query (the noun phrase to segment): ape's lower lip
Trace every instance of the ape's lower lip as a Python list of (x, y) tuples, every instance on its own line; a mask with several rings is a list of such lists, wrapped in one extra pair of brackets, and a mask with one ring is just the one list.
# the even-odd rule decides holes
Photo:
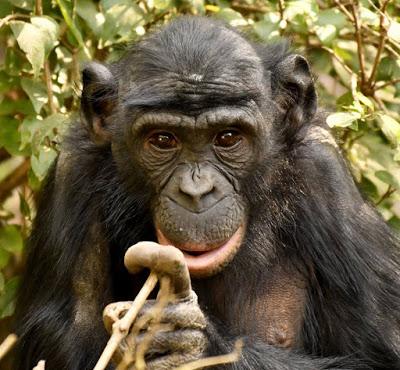
[[(176, 246), (176, 247), (180, 249), (184, 255), (190, 274), (194, 277), (202, 277), (211, 275), (217, 271), (223, 266), (232, 260), (232, 259), (241, 245), (244, 233), (244, 227), (240, 226), (232, 236), (221, 245), (210, 250), (210, 249), (203, 245), (191, 248), (191, 250), (187, 251)], [(168, 240), (158, 228), (157, 233), (158, 242), (162, 245), (173, 245), (173, 243)], [(196, 254), (190, 254), (194, 252)]]

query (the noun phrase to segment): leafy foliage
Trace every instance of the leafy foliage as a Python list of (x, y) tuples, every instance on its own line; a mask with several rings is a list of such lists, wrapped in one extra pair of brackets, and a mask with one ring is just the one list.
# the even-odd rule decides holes
[(0, 319), (12, 315), (19, 273), (23, 267), (24, 257), (23, 242), (28, 235), (35, 209), (35, 194), (56, 157), (62, 136), (78, 108), (80, 86), (80, 67), (89, 60), (114, 60), (120, 55), (125, 44), (137, 40), (154, 28), (181, 14), (207, 15), (219, 18), (242, 30), (258, 41), (273, 42), (288, 36), (297, 50), (308, 56), (316, 76), (321, 101), (332, 113), (326, 121), (334, 130), (362, 190), (395, 228), (400, 228), (400, 78), (400, 3), (396, 0), (274, 0), (147, 0), (1, 0), (0, 8), (0, 200), (3, 204), (0, 209)]

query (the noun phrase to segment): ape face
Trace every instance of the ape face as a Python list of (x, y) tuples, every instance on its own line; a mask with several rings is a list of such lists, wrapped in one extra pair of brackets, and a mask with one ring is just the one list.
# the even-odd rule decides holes
[(269, 154), (274, 152), (276, 132), (274, 124), (285, 117), (289, 106), (284, 91), (290, 91), (290, 103), (301, 103), (296, 111), (297, 116), (307, 114), (307, 110), (315, 110), (315, 95), (307, 64), (302, 57), (292, 55), (275, 67), (276, 72), (283, 77), (287, 86), (281, 86), (251, 44), (238, 34), (219, 23), (200, 18), (175, 22), (141, 42), (122, 60), (109, 68), (94, 62), (83, 73), (84, 87), (82, 102), (83, 117), (94, 139), (101, 145), (110, 145), (121, 176), (136, 195), (141, 191), (151, 193), (150, 207), (156, 236), (159, 243), (176, 246), (184, 252), (192, 277), (203, 277), (217, 273), (232, 260), (245, 239), (249, 211), (248, 200), (253, 194), (243, 194), (242, 184), (255, 169), (268, 162)]
[(156, 191), (152, 206), (153, 215), (158, 241), (162, 244), (174, 245), (184, 252), (192, 276), (203, 276), (217, 272), (232, 259), (242, 242), (246, 229), (247, 209), (245, 200), (240, 191), (240, 180), (252, 167), (256, 156), (257, 138), (257, 128), (254, 120), (240, 108), (227, 109), (217, 108), (194, 116), (168, 113), (145, 113), (132, 125), (132, 139), (136, 158), (145, 172)]
[[(229, 50), (229, 65), (211, 65), (205, 54), (180, 65), (170, 63), (174, 60), (184, 60), (185, 45), (176, 44), (169, 49), (162, 33), (155, 39), (149, 39), (136, 51), (136, 55), (141, 55), (134, 67), (133, 76), (125, 77), (133, 83), (118, 90), (124, 93), (125, 106), (124, 117), (132, 117), (132, 122), (126, 126), (123, 143), (116, 141), (114, 145), (114, 157), (119, 158), (119, 153), (124, 153), (122, 160), (126, 162), (127, 149), (135, 168), (140, 168), (149, 185), (154, 191), (151, 207), (158, 242), (167, 245), (174, 245), (184, 252), (191, 276), (202, 277), (217, 273), (232, 260), (242, 243), (246, 232), (248, 209), (245, 198), (241, 192), (241, 180), (249, 174), (260, 157), (265, 128), (260, 107), (256, 101), (263, 93), (264, 87), (260, 60), (250, 45), (234, 32), (216, 23), (208, 32), (218, 35), (217, 39), (229, 36), (232, 44)], [(157, 55), (163, 55), (170, 65), (155, 65), (149, 69), (149, 60), (143, 56), (155, 47)], [(176, 30), (175, 37), (183, 39), (183, 35)], [(160, 36), (165, 45), (160, 45)]]

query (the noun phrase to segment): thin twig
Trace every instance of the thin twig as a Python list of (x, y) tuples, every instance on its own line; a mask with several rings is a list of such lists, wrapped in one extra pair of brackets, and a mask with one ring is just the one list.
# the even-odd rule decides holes
[(331, 54), (344, 68), (350, 75), (353, 75), (354, 73), (351, 69), (345, 62), (345, 61), (338, 56), (334, 51), (325, 46), (321, 45), (320, 46), (321, 48)]
[[(49, 61), (46, 59), (43, 66), (44, 68), (44, 79), (46, 84), (46, 88), (48, 97), (48, 103), (50, 110), (52, 114), (56, 113), (56, 110), (53, 99), (53, 91), (51, 77), (51, 73), (50, 68)], [(39, 16), (43, 16), (43, 7), (42, 0), (35, 0), (35, 14)]]
[(181, 366), (175, 368), (174, 370), (193, 370), (216, 365), (237, 362), (240, 358), (242, 350), (243, 344), (243, 340), (236, 340), (234, 351), (228, 354), (210, 357), (203, 358), (195, 361), (190, 362)]
[(35, 0), (35, 14), (39, 16), (43, 15), (43, 9), (42, 0)]
[(280, 16), (280, 20), (284, 20), (284, 0), (279, 0), (278, 3), (278, 7)]
[(244, 13), (264, 13), (268, 12), (268, 8), (266, 6), (252, 5), (245, 4), (236, 2), (234, 2), (230, 5), (233, 10)]
[(48, 98), (48, 103), (50, 110), (52, 114), (56, 113), (56, 108), (54, 104), (53, 95), (53, 87), (51, 77), (50, 65), (47, 59), (44, 63), (44, 78), (46, 83), (46, 87)]
[[(136, 370), (146, 370), (145, 355), (155, 334), (159, 331), (160, 322), (162, 318), (162, 312), (167, 305), (171, 298), (171, 290), (170, 279), (168, 276), (164, 276), (160, 281), (160, 291), (159, 298), (157, 303), (150, 314), (152, 317), (153, 321), (151, 322), (151, 326), (143, 340), (136, 348), (135, 365)], [(133, 331), (137, 336), (142, 328), (141, 325), (137, 325), (137, 329), (136, 327)]]
[(368, 81), (368, 85), (370, 86), (374, 86), (375, 84), (375, 79), (381, 57), (381, 55), (384, 49), (386, 41), (387, 35), (387, 29), (386, 29), (384, 24), (386, 16), (385, 15), (386, 8), (389, 2), (389, 0), (385, 0), (387, 1), (384, 1), (380, 10), (381, 11), (380, 20), (380, 35), (379, 44), (377, 52), (372, 69), (370, 77)]
[(346, 7), (339, 1), (341, 0), (334, 0), (334, 2), (339, 8), (348, 18), (353, 24), (354, 20), (354, 19), (350, 12), (346, 9)]
[(45, 370), (45, 362), (44, 360), (40, 360), (38, 363), (32, 370)]
[(361, 84), (362, 88), (365, 85), (366, 81), (366, 76), (365, 63), (363, 51), (363, 44), (361, 32), (360, 21), (358, 13), (359, 9), (358, 8), (358, 1), (357, 4), (357, 8), (356, 5), (356, 0), (352, 0), (351, 3), (351, 7), (353, 18), (353, 20), (357, 45), (357, 50), (360, 67), (361, 79)]
[(30, 167), (30, 163), (28, 159), (27, 159), (20, 165), (0, 183), (0, 203), (4, 201), (8, 197), (12, 190), (25, 182), (27, 178), (27, 174)]
[[(400, 53), (394, 50), (393, 47), (397, 47), (400, 51), (400, 44), (389, 38), (386, 41), (386, 43), (385, 48), (394, 55), (399, 58), (400, 58)], [(351, 14), (342, 3), (338, 0), (334, 0), (334, 2), (338, 7), (346, 16), (350, 22), (354, 23), (354, 19), (352, 15)], [(380, 33), (376, 31), (367, 25), (363, 24), (360, 24), (361, 28), (375, 36), (379, 38), (380, 37)], [(390, 44), (391, 46), (387, 45)]]
[(396, 79), (394, 79), (386, 82), (382, 84), (379, 84), (375, 86), (375, 90), (384, 88), (385, 87), (399, 83), (400, 83), (400, 78)]
[(11, 349), (15, 344), (17, 340), (18, 339), (16, 334), (11, 334), (6, 337), (6, 338), (0, 345), (0, 360), (4, 358), (5, 356)]
[(131, 306), (123, 318), (114, 323), (112, 329), (112, 334), (94, 369), (95, 370), (104, 370), (110, 361), (114, 353), (124, 338), (129, 334), (129, 330), (133, 323), (137, 315), (157, 283), (158, 279), (155, 273), (151, 272), (145, 283), (136, 297)]
[(374, 94), (373, 98), (376, 102), (380, 110), (385, 111), (383, 112), (388, 113), (388, 110), (383, 102), (380, 98), (375, 95)]
[(381, 197), (375, 204), (377, 206), (379, 205), (392, 194), (397, 190), (390, 185), (388, 185), (388, 189), (386, 191)]
[(1, 19), (0, 20), (0, 28), (7, 24), (9, 21), (17, 19), (30, 19), (30, 16), (25, 14), (18, 13), (14, 13), (14, 14), (7, 15), (7, 16)]

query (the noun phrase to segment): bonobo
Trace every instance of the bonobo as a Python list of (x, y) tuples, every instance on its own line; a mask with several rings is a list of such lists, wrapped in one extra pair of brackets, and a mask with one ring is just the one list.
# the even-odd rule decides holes
[[(151, 241), (175, 246), (183, 252), (192, 280), (194, 295), (184, 306), (178, 301), (169, 305), (170, 320), (184, 323), (171, 332), (163, 332), (150, 346), (149, 369), (169, 369), (180, 364), (179, 359), (191, 359), (230, 352), (237, 338), (243, 338), (244, 346), (240, 361), (215, 368), (225, 369), (317, 370), (322, 369), (400, 369), (400, 270), (398, 241), (378, 214), (360, 195), (342, 157), (317, 108), (317, 99), (310, 67), (304, 57), (292, 53), (283, 43), (271, 46), (254, 44), (232, 29), (216, 21), (200, 17), (181, 17), (134, 45), (119, 62), (108, 65), (93, 62), (84, 69), (81, 120), (72, 126), (44, 188), (29, 246), (26, 276), (18, 304), (18, 332), (21, 337), (18, 369), (30, 369), (39, 359), (45, 359), (48, 369), (92, 369), (108, 338), (102, 322), (102, 310), (110, 302), (133, 300), (148, 273), (129, 274), (123, 266), (124, 251), (139, 241)], [(184, 319), (193, 312), (193, 321)]]

